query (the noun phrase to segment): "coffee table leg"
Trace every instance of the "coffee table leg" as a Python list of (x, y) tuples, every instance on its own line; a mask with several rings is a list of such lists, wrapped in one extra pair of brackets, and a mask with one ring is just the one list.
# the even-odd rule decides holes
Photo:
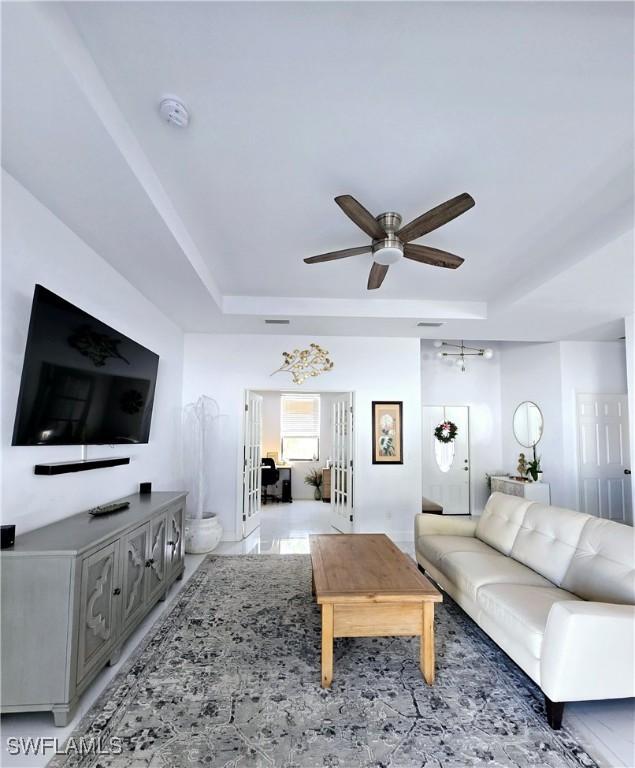
[(332, 682), (333, 668), (333, 603), (324, 603), (322, 606), (322, 638), (321, 661), (321, 685), (326, 688), (330, 687)]
[(423, 602), (422, 630), (420, 652), (420, 664), (422, 673), (425, 681), (430, 685), (434, 684), (435, 674), (434, 624), (434, 603), (430, 602)]

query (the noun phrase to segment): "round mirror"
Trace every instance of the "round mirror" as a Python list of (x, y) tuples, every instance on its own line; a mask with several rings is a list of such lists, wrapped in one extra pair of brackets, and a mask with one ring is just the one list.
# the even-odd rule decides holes
[(543, 415), (539, 408), (534, 402), (528, 401), (524, 401), (518, 405), (514, 413), (513, 420), (513, 431), (516, 439), (522, 446), (530, 448), (536, 445), (541, 438), (543, 431)]

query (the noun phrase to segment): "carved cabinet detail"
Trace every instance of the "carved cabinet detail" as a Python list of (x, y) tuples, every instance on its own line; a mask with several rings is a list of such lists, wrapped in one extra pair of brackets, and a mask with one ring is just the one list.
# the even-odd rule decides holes
[(138, 614), (144, 612), (146, 593), (146, 570), (147, 552), (149, 544), (149, 522), (125, 535), (122, 540), (122, 566), (123, 570), (122, 577), (122, 623), (124, 632), (131, 625), (136, 623)]
[(116, 589), (118, 558), (118, 542), (114, 541), (82, 561), (78, 659), (77, 677), (80, 681), (90, 669), (109, 652), (117, 636), (118, 624), (118, 595), (114, 593)]
[(166, 552), (168, 572), (170, 574), (181, 569), (184, 558), (184, 506), (180, 505), (168, 509), (167, 518), (167, 537)]
[(150, 529), (149, 536), (150, 544), (147, 562), (148, 595), (148, 599), (152, 600), (155, 596), (161, 594), (166, 588), (167, 578), (166, 540), (167, 542), (167, 518), (166, 514), (162, 514), (149, 522)]

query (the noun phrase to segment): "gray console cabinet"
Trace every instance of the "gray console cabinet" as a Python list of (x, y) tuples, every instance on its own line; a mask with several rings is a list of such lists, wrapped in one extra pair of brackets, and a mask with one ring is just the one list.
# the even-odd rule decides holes
[(117, 661), (123, 643), (157, 601), (165, 598), (169, 586), (184, 573), (185, 492), (157, 492), (147, 495), (125, 497), (130, 503), (128, 510), (101, 517), (81, 513), (16, 537), (14, 548), (0, 552), (1, 600), (1, 712), (52, 711), (56, 725), (65, 726), (71, 718), (80, 696), (104, 665)]

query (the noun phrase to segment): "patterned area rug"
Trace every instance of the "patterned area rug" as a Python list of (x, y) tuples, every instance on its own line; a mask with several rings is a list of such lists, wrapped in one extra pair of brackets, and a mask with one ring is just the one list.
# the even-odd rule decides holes
[(150, 630), (146, 639), (82, 721), (72, 737), (122, 738), (123, 752), (119, 755), (55, 757), (49, 765), (55, 768), (183, 768), (191, 766), (246, 768), (309, 768), (320, 766), (351, 768), (463, 768), (470, 766), (553, 768), (596, 765), (566, 729), (556, 733), (547, 727), (540, 691), (448, 597), (437, 609), (437, 679), (433, 688), (423, 682), (418, 663), (418, 638), (336, 639), (332, 690), (320, 688), (320, 615), (311, 595), (311, 569), (309, 555), (212, 557), (204, 561), (168, 611)]

